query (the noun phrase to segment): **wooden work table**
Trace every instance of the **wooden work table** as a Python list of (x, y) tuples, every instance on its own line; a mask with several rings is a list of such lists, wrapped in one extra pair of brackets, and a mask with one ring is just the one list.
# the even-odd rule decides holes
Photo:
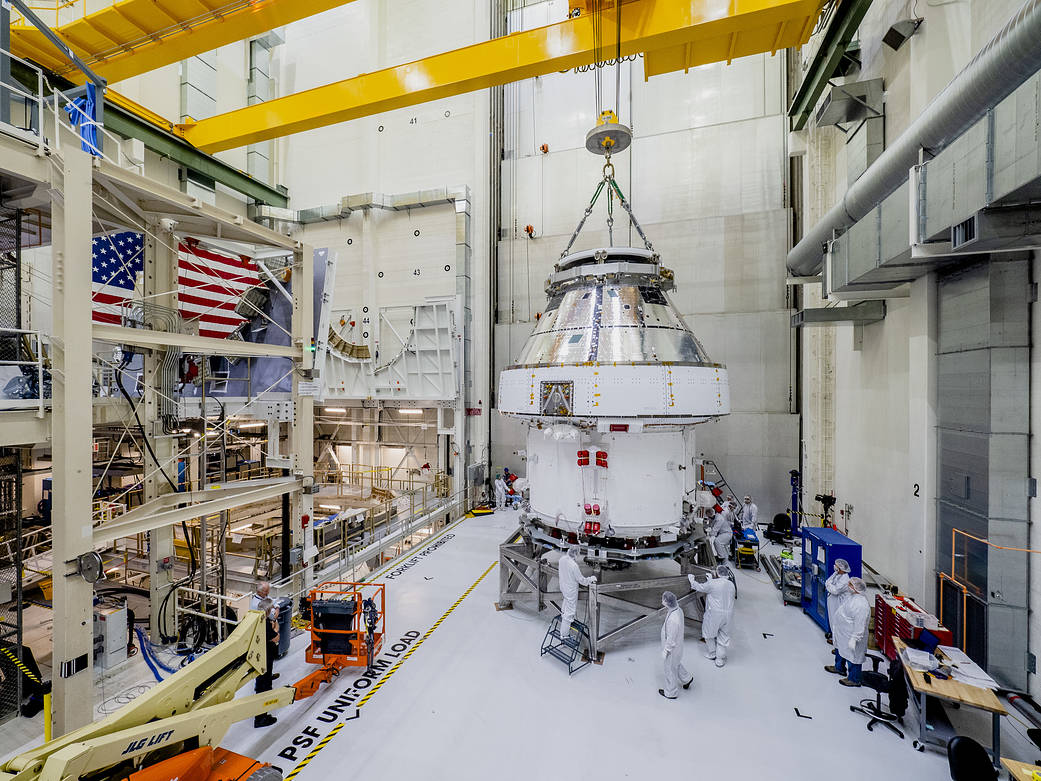
[(903, 652), (908, 646), (901, 638), (893, 637), (894, 647), (900, 656), (905, 674), (916, 696), (919, 713), (919, 738), (914, 744), (915, 749), (921, 751), (927, 745), (936, 745), (946, 749), (946, 745), (929, 740), (929, 731), (926, 724), (927, 696), (989, 712), (992, 716), (992, 759), (996, 768), (1000, 767), (1000, 718), (1009, 713), (992, 690), (967, 684), (950, 678), (945, 680), (931, 675), (927, 682), (924, 673), (911, 667), (904, 658)]
[(1041, 772), (1041, 768), (1036, 765), (1020, 762), (1006, 758), (1002, 758), (1001, 762), (1009, 772), (1009, 777), (1015, 781), (1033, 781), (1033, 771)]

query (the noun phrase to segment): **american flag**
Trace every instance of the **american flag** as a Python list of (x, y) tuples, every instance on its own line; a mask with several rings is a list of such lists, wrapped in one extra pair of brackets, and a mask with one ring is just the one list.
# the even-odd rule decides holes
[[(261, 282), (256, 265), (248, 257), (229, 254), (201, 247), (196, 240), (187, 239), (178, 246), (178, 306), (181, 316), (187, 321), (198, 321), (200, 336), (225, 338), (246, 320), (235, 313), (234, 308), (243, 293)], [(96, 236), (92, 242), (92, 286), (93, 318), (94, 322), (121, 324), (122, 304), (133, 297), (137, 276), (143, 265), (143, 235), (134, 231)]]
[(143, 263), (143, 236), (133, 231), (95, 236), (92, 241), (92, 295), (93, 321), (120, 325), (122, 313), (122, 304), (133, 295), (137, 274), (141, 271)]
[[(248, 257), (228, 254), (203, 247), (190, 238), (179, 245), (178, 297), (180, 314), (187, 321), (198, 320), (200, 336), (224, 338), (247, 320), (234, 312), (235, 306), (244, 292), (261, 282), (257, 266)], [(249, 314), (257, 314), (251, 310)]]

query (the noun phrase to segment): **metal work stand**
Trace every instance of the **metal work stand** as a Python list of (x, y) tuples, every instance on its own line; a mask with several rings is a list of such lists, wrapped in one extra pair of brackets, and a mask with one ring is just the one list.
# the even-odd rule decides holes
[[(588, 624), (582, 625), (588, 640), (588, 656), (593, 661), (601, 661), (606, 646), (652, 623), (657, 627), (664, 620), (667, 610), (661, 606), (661, 592), (670, 590), (677, 594), (680, 607), (693, 602), (698, 621), (702, 613), (704, 604), (702, 596), (690, 589), (687, 574), (711, 574), (711, 569), (692, 562), (692, 552), (686, 552), (677, 559), (681, 574), (672, 576), (602, 582), (604, 573), (613, 571), (595, 567), (598, 582), (585, 589), (588, 602)], [(549, 584), (557, 575), (557, 567), (543, 559), (550, 548), (525, 540), (517, 542), (515, 534), (500, 547), (500, 594), (497, 610), (512, 609), (515, 601), (534, 599), (538, 612), (550, 605), (559, 611), (562, 595), (559, 590), (550, 590)], [(601, 626), (602, 609), (607, 606), (638, 614), (619, 626), (604, 630)], [(547, 641), (554, 629), (552, 623)], [(559, 615), (554, 620), (559, 627)]]

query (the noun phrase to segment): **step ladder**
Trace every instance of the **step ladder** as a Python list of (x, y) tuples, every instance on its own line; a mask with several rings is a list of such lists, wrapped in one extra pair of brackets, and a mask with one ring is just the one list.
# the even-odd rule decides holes
[(566, 664), (571, 675), (589, 664), (591, 660), (589, 652), (590, 644), (590, 637), (587, 625), (578, 621), (572, 621), (570, 630), (562, 636), (560, 629), (561, 615), (556, 615), (551, 621), (541, 646), (541, 656), (549, 655)]
[[(204, 486), (224, 483), (227, 479), (227, 422), (222, 414), (214, 421), (208, 415), (204, 420), (206, 428), (203, 438), (202, 446)], [(212, 430), (216, 433), (206, 433)]]
[(700, 463), (700, 469), (698, 475), (698, 486), (711, 492), (720, 506), (728, 497), (733, 496), (740, 502), (741, 495), (727, 481), (716, 463), (712, 460), (702, 459)]

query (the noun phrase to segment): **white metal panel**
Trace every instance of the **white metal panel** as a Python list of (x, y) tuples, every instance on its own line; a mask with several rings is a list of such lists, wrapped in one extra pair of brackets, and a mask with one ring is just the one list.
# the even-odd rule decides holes
[[(644, 82), (641, 58), (634, 65), (633, 104), (641, 135), (659, 134), (762, 117), (766, 112), (768, 55), (755, 55), (734, 60), (730, 65), (722, 62), (695, 67), (685, 74), (681, 71), (659, 75)], [(769, 68), (770, 73), (772, 105), (777, 106), (776, 59)]]
[(560, 366), (510, 369), (502, 372), (499, 381), (498, 410), (508, 413), (541, 416), (542, 383), (574, 383), (572, 415), (584, 417), (704, 418), (727, 414), (729, 410), (728, 376), (726, 370), (709, 367), (651, 365), (594, 364), (578, 366)]
[[(530, 502), (533, 513), (552, 525), (567, 531), (578, 531), (586, 521), (600, 522), (604, 531), (609, 524), (615, 536), (628, 537), (645, 536), (677, 524), (681, 519), (684, 472), (678, 468), (688, 461), (683, 432), (602, 435), (568, 426), (554, 426), (546, 429), (529, 429), (526, 447), (528, 474), (531, 485)], [(590, 465), (578, 466), (578, 451), (588, 451)], [(597, 451), (607, 454), (607, 468), (596, 466)], [(585, 512), (585, 505), (599, 508), (599, 514)]]
[(652, 223), (707, 216), (771, 210), (784, 207), (783, 186), (785, 176), (783, 146), (783, 123), (775, 116), (648, 137), (637, 136), (633, 143), (632, 153), (643, 171), (669, 171), (669, 177), (639, 177), (635, 179), (632, 199), (643, 222)]

